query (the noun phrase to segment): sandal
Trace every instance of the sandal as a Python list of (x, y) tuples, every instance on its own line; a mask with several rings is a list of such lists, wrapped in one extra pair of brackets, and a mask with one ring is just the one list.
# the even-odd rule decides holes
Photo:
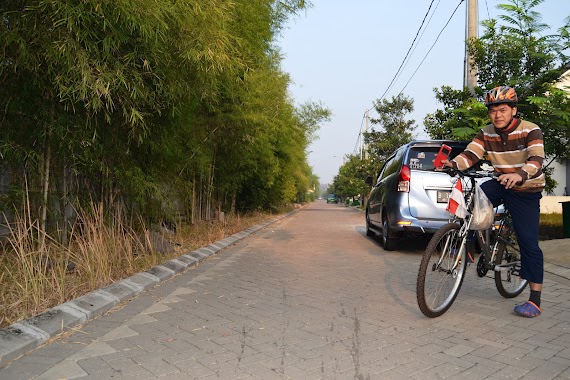
[(524, 317), (531, 318), (535, 317), (541, 314), (542, 311), (540, 307), (539, 307), (531, 301), (528, 301), (524, 303), (524, 304), (516, 306), (514, 309), (515, 314), (519, 315)]

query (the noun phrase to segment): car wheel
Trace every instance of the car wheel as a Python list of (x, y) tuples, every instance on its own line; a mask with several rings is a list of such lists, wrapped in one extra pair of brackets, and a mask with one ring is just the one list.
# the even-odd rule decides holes
[(389, 222), (387, 217), (383, 217), (382, 230), (382, 242), (383, 248), (387, 251), (391, 251), (395, 249), (396, 249), (397, 241), (392, 235), (392, 233), (389, 226)]
[(366, 214), (366, 236), (371, 237), (375, 237), (376, 235), (370, 228), (370, 221), (368, 211), (367, 209)]

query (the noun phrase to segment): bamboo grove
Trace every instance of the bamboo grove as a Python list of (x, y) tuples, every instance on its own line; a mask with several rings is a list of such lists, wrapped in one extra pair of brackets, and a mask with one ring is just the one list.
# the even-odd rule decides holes
[(43, 231), (61, 230), (74, 208), (92, 202), (111, 208), (119, 205), (134, 215), (151, 221), (182, 214), (191, 220), (207, 218), (214, 209), (228, 212), (275, 208), (304, 197), (307, 189), (315, 186), (317, 180), (307, 162), (307, 147), (321, 122), (329, 118), (330, 112), (318, 102), (296, 106), (286, 93), (290, 77), (280, 69), (280, 53), (274, 42), (285, 22), (310, 5), (300, 0), (4, 0), (0, 4), (0, 197), (0, 208), (5, 214), (27, 212), (39, 221)]

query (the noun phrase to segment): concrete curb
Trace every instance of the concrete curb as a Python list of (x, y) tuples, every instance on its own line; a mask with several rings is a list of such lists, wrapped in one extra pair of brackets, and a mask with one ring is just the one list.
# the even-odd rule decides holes
[(298, 212), (294, 210), (203, 247), (189, 252), (135, 275), (86, 294), (50, 309), (36, 316), (20, 321), (0, 330), (0, 368), (5, 366), (10, 361), (32, 350), (48, 340), (56, 336), (103, 314), (121, 302), (125, 301), (191, 267), (195, 266), (209, 257), (238, 242), (269, 225)]

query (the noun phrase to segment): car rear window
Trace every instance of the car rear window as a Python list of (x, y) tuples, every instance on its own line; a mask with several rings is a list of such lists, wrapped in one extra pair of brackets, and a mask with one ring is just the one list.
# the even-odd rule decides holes
[[(411, 147), (409, 152), (408, 159), (407, 163), (411, 170), (434, 171), (434, 161), (440, 148), (439, 146), (435, 146), (425, 147), (417, 146), (419, 147)], [(452, 151), (449, 158), (453, 158), (463, 151), (465, 148), (465, 146), (452, 146)]]

